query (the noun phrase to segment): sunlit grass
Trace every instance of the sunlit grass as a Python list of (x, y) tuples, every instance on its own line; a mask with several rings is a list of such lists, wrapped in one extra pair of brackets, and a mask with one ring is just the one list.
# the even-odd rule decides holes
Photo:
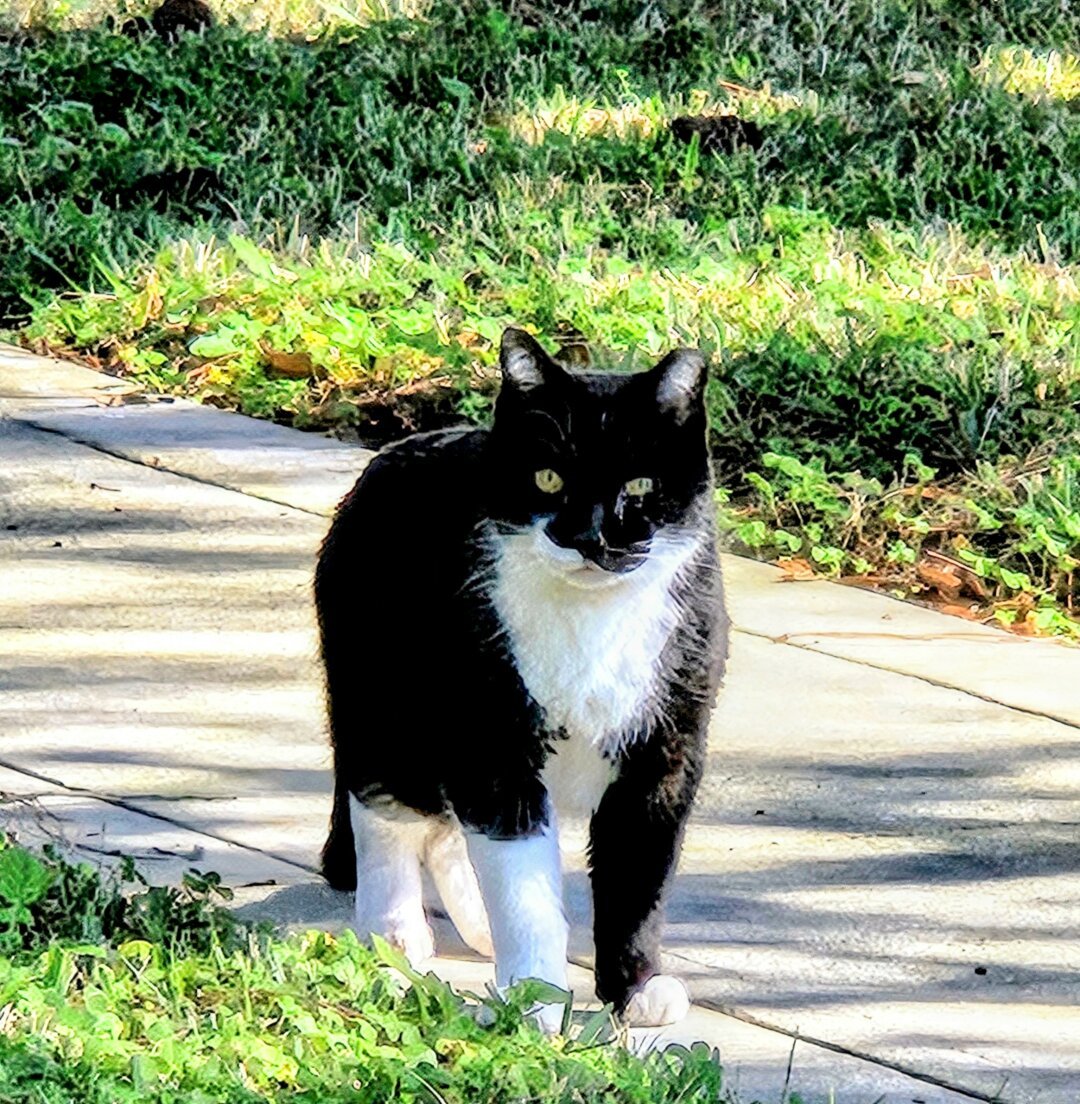
[(597, 137), (649, 137), (662, 126), (666, 116), (663, 104), (655, 97), (629, 103), (602, 105), (568, 96), (560, 88), (552, 97), (542, 100), (532, 107), (519, 110), (505, 121), (511, 135), (533, 145), (541, 144), (549, 133), (554, 132), (574, 138)]
[(602, 137), (625, 139), (652, 137), (677, 116), (736, 116), (743, 119), (766, 121), (796, 109), (813, 115), (819, 109), (818, 95), (811, 90), (798, 94), (773, 90), (768, 81), (759, 89), (747, 88), (731, 81), (718, 80), (715, 90), (695, 89), (684, 96), (670, 97), (628, 95), (621, 103), (602, 103), (570, 96), (561, 88), (530, 106), (522, 106), (503, 122), (513, 136), (532, 145), (539, 145), (553, 132), (575, 139)]
[(1068, 101), (1080, 98), (1080, 56), (1055, 50), (1038, 52), (1026, 48), (1012, 47), (987, 51), (977, 71), (987, 82), (998, 83), (1008, 91), (1034, 99), (1051, 99)]
[[(379, 20), (397, 17), (416, 18), (427, 8), (426, 0), (206, 0), (220, 20), (234, 22), (248, 31), (311, 38), (342, 27), (363, 26)], [(61, 30), (84, 29), (102, 24), (111, 17), (120, 22), (135, 16), (146, 15), (159, 6), (158, 0), (11, 0), (4, 12), (0, 12), (0, 26), (45, 27)]]
[[(820, 217), (776, 207), (764, 215), (769, 250), (716, 238), (682, 261), (660, 266), (625, 260), (599, 248), (573, 251), (573, 228), (557, 225), (532, 248), (533, 261), (526, 268), (504, 268), (488, 255), (458, 244), (431, 255), (389, 243), (362, 245), (358, 239), (313, 243), (302, 235), (280, 240), (274, 252), (259, 252), (243, 241), (190, 240), (170, 247), (140, 273), (117, 278), (113, 293), (61, 299), (40, 313), (26, 336), (88, 347), (99, 345), (126, 370), (147, 368), (146, 356), (160, 364), (167, 349), (181, 380), (193, 339), (219, 330), (237, 334), (187, 386), (197, 392), (209, 380), (222, 385), (241, 367), (254, 372), (264, 360), (263, 348), (306, 350), (313, 363), (344, 384), (404, 382), (467, 363), (473, 379), (487, 377), (500, 327), (513, 321), (544, 328), (544, 318), (557, 318), (606, 351), (631, 357), (655, 355), (675, 343), (701, 343), (733, 354), (753, 349), (781, 332), (801, 333), (842, 352), (852, 344), (885, 332), (929, 344), (944, 355), (972, 340), (994, 347), (1003, 359), (1022, 358), (1064, 383), (1080, 375), (1080, 267), (974, 246), (954, 227), (907, 230), (879, 226), (860, 232), (840, 230)], [(564, 185), (527, 199), (555, 209), (571, 195)], [(476, 292), (469, 276), (498, 272), (498, 283)]]

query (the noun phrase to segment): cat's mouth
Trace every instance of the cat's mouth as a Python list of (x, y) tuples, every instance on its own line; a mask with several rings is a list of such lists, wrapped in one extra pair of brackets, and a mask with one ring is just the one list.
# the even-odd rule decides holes
[(592, 590), (608, 588), (621, 582), (625, 576), (625, 572), (621, 573), (610, 571), (591, 561), (587, 560), (578, 567), (559, 572), (559, 577), (567, 584), (575, 588)]
[(569, 585), (582, 589), (597, 589), (617, 585), (645, 561), (646, 552), (640, 549), (620, 550), (605, 548), (585, 553), (578, 549), (564, 547), (554, 542), (545, 534), (538, 532), (536, 546), (540, 561), (546, 569)]

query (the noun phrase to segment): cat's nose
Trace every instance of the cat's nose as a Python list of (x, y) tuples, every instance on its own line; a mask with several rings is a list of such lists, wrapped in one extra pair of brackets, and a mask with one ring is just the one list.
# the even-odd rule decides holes
[(608, 546), (601, 529), (604, 517), (603, 506), (598, 505), (586, 514), (580, 515), (573, 519), (553, 519), (547, 529), (548, 535), (554, 542), (562, 547), (574, 549), (587, 558), (592, 559), (603, 553)]
[(602, 534), (598, 532), (594, 535), (591, 533), (581, 536), (574, 542), (573, 547), (587, 559), (596, 561), (602, 556), (608, 546)]

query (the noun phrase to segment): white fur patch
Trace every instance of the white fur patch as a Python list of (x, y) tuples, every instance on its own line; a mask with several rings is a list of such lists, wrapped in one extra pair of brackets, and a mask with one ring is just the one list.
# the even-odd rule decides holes
[(557, 807), (587, 813), (594, 807), (611, 777), (611, 765), (602, 752), (616, 753), (635, 728), (656, 709), (660, 655), (682, 616), (671, 586), (690, 562), (700, 539), (697, 535), (666, 537), (662, 532), (654, 539), (649, 556), (637, 569), (618, 576), (588, 564), (578, 552), (557, 546), (544, 534), (544, 520), (521, 533), (493, 535), (490, 539), (495, 558), (491, 596), (505, 629), (516, 666), (530, 695), (544, 711), (550, 729), (563, 729), (570, 739), (558, 742), (547, 767), (549, 790)]
[(614, 763), (603, 755), (602, 745), (576, 733), (568, 739), (556, 741), (543, 770), (543, 782), (559, 815), (568, 818), (583, 818), (592, 815), (614, 777)]

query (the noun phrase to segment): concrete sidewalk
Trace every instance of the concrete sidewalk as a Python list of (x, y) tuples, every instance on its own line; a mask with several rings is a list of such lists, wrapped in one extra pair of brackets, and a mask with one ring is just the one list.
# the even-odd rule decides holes
[[(690, 1020), (664, 1038), (703, 1038), (720, 1047), (730, 1081), (743, 1100), (779, 1101), (786, 1086), (806, 1100), (991, 1100), (1071, 1104), (1080, 1098), (1080, 653), (1052, 643), (1019, 639), (874, 595), (824, 583), (786, 583), (767, 566), (726, 557), (734, 635), (730, 672), (712, 730), (711, 759), (672, 904), (666, 942), (673, 969), (686, 977), (699, 1004)], [(175, 879), (189, 865), (218, 870), (240, 890), (246, 911), (296, 924), (342, 924), (350, 904), (312, 876), (328, 812), (329, 779), (310, 597), (311, 568), (327, 515), (366, 461), (362, 450), (192, 404), (149, 401), (125, 384), (76, 367), (0, 350), (0, 779), (8, 821), (33, 839), (57, 832), (92, 858), (131, 852), (159, 880)], [(587, 898), (580, 854), (569, 856), (575, 954), (589, 955)], [(475, 986), (490, 968), (456, 947), (444, 925), (440, 973)]]

